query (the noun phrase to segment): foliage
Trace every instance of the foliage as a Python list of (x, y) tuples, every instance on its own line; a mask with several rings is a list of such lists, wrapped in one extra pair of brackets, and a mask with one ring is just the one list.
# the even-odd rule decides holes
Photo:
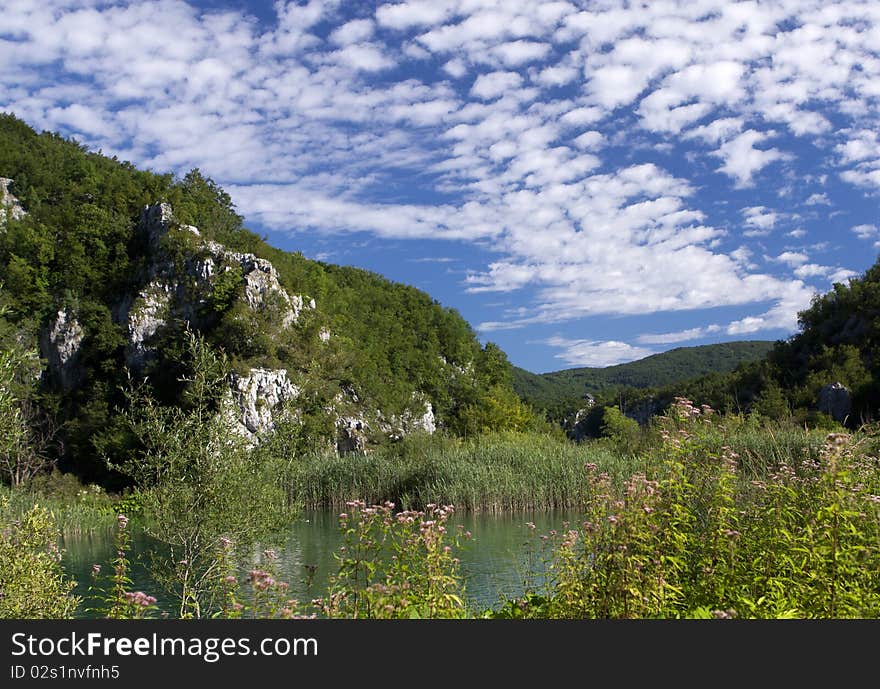
[(847, 434), (830, 434), (818, 453), (807, 453), (767, 468), (761, 478), (751, 478), (737, 453), (726, 446), (717, 451), (704, 442), (718, 422), (711, 408), (698, 408), (680, 398), (660, 423), (661, 446), (658, 464), (652, 465), (650, 473), (635, 473), (620, 492), (614, 489), (607, 474), (590, 464), (590, 498), (582, 526), (552, 535), (555, 551), (552, 562), (552, 578), (543, 590), (530, 591), (531, 596), (503, 607), (498, 616), (602, 617), (606, 618), (685, 617), (875, 617), (880, 615), (880, 487), (877, 456), (865, 454)]
[(184, 406), (162, 407), (138, 386), (131, 391), (132, 400), (125, 417), (140, 447), (127, 462), (117, 468), (133, 478), (142, 491), (147, 533), (168, 546), (168, 557), (157, 556), (154, 565), (155, 574), (180, 600), (180, 616), (200, 617), (211, 609), (216, 560), (214, 549), (220, 538), (228, 538), (244, 549), (286, 523), (288, 516), (288, 503), (268, 461), (259, 462), (247, 452), (233, 430), (229, 411), (223, 411), (228, 367), (196, 334), (190, 334), (188, 349), (190, 375), (182, 379)]
[(340, 514), (340, 527), (346, 539), (339, 556), (339, 570), (332, 582), (327, 596), (321, 604), (321, 611), (326, 617), (403, 619), (414, 618), (460, 618), (465, 616), (463, 589), (459, 572), (459, 560), (454, 554), (463, 541), (471, 537), (469, 533), (448, 534), (446, 525), (453, 511), (451, 506), (426, 505), (424, 511), (394, 511), (394, 504), (390, 502), (368, 507), (364, 501), (352, 501), (347, 504), (348, 512)]
[(39, 362), (35, 351), (26, 349), (20, 342), (25, 336), (20, 330), (10, 327), (6, 321), (11, 311), (4, 305), (0, 303), (0, 480), (14, 487), (26, 482), (54, 466), (48, 452), (55, 430), (51, 419), (40, 407), (36, 398), (34, 381), (38, 378)]
[(680, 347), (633, 362), (602, 368), (576, 368), (541, 374), (534, 374), (519, 368), (513, 370), (514, 388), (523, 399), (538, 408), (549, 412), (555, 418), (577, 407), (585, 394), (610, 399), (617, 388), (659, 388), (673, 385), (705, 374), (730, 372), (742, 363), (764, 357), (773, 348), (773, 343), (765, 341), (737, 341), (696, 347)]
[(70, 618), (80, 601), (72, 593), (75, 583), (67, 579), (60, 564), (61, 554), (56, 545), (58, 529), (50, 512), (36, 503), (22, 517), (17, 518), (10, 512), (8, 497), (0, 497), (0, 580), (0, 618)]

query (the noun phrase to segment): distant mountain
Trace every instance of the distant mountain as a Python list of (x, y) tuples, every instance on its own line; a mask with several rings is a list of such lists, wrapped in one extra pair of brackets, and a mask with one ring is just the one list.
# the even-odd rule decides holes
[(773, 341), (738, 341), (726, 343), (691, 347), (681, 347), (633, 362), (602, 368), (576, 368), (541, 374), (536, 374), (514, 366), (513, 379), (515, 391), (526, 401), (538, 408), (545, 409), (557, 406), (565, 400), (575, 399), (587, 394), (596, 395), (618, 387), (641, 388), (653, 388), (666, 386), (710, 373), (726, 373), (732, 371), (741, 363), (760, 359), (766, 356), (775, 345)]

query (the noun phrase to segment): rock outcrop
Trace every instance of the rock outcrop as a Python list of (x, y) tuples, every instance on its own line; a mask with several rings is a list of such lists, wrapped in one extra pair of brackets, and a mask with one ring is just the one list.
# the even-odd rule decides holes
[[(235, 269), (240, 270), (245, 304), (256, 312), (275, 304), (281, 308), (280, 322), (283, 328), (296, 324), (304, 308), (316, 309), (315, 301), (306, 297), (288, 294), (280, 284), (279, 275), (271, 263), (252, 254), (230, 251), (217, 242), (203, 240), (198, 229), (190, 225), (176, 225), (171, 206), (164, 202), (143, 208), (138, 227), (147, 242), (151, 259), (146, 269), (145, 286), (138, 294), (122, 301), (116, 310), (117, 321), (124, 323), (128, 332), (128, 345), (126, 351), (126, 365), (135, 370), (141, 370), (152, 354), (151, 339), (172, 319), (181, 319), (196, 327), (200, 327), (201, 314), (215, 281), (220, 274)], [(184, 262), (183, 269), (162, 252), (162, 241), (175, 227), (196, 237), (196, 251)]]
[(636, 421), (643, 426), (647, 424), (652, 417), (663, 412), (666, 405), (660, 400), (652, 398), (647, 398), (624, 410), (624, 415)]
[(18, 220), (25, 216), (26, 213), (19, 201), (9, 190), (9, 186), (13, 181), (12, 179), (0, 177), (0, 227), (5, 226), (7, 219)]
[[(156, 351), (162, 331), (171, 324), (182, 320), (195, 330), (216, 327), (217, 311), (212, 310), (213, 300), (220, 275), (233, 276), (241, 283), (232, 296), (256, 314), (270, 308), (260, 319), (277, 333), (296, 324), (304, 311), (318, 308), (313, 298), (287, 293), (273, 264), (252, 254), (231, 251), (219, 243), (205, 239), (196, 227), (177, 224), (170, 204), (162, 203), (145, 207), (140, 216), (139, 231), (146, 244), (147, 259), (136, 279), (141, 287), (122, 297), (112, 310), (113, 320), (123, 327), (126, 336), (125, 363), (135, 376), (143, 374)], [(299, 416), (295, 403), (301, 392), (285, 369), (255, 367), (246, 373), (231, 374), (224, 412), (249, 447), (260, 443), (260, 437), (276, 428), (283, 408), (294, 422)], [(369, 436), (397, 439), (417, 431), (433, 433), (437, 426), (432, 405), (424, 395), (414, 392), (408, 410), (387, 420), (380, 409), (371, 408), (350, 388), (342, 387), (327, 411), (335, 420), (336, 436), (328, 448), (340, 454), (368, 452)], [(86, 332), (69, 310), (61, 309), (41, 338), (41, 347), (53, 380), (66, 391), (83, 383), (83, 369), (78, 360)], [(8, 179), (0, 187), (0, 208), (16, 208), (14, 197), (8, 194)], [(330, 341), (331, 332), (324, 326), (314, 336), (321, 342)]]
[(66, 391), (76, 386), (82, 376), (78, 361), (81, 345), (85, 336), (85, 332), (77, 319), (69, 314), (66, 309), (62, 309), (57, 312), (56, 317), (47, 331), (43, 333), (40, 344), (42, 356), (46, 359), (49, 375)]
[(233, 374), (230, 377), (231, 394), (237, 408), (237, 420), (242, 435), (256, 436), (272, 430), (275, 426), (277, 410), (284, 403), (299, 396), (299, 389), (290, 381), (286, 369), (276, 369), (252, 368), (247, 375)]
[(357, 417), (347, 417), (343, 416), (338, 418), (336, 422), (336, 433), (335, 450), (339, 455), (353, 453), (362, 454), (366, 454), (367, 444), (368, 440), (367, 435), (368, 424), (365, 419)]
[(852, 396), (850, 391), (841, 382), (833, 382), (822, 387), (819, 393), (817, 404), (818, 410), (829, 415), (836, 421), (840, 423), (844, 422), (850, 414), (852, 406)]

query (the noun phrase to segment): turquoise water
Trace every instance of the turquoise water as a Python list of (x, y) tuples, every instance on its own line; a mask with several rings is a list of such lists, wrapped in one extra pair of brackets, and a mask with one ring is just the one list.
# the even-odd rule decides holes
[[(473, 610), (497, 607), (504, 599), (522, 595), (525, 579), (534, 579), (533, 574), (542, 570), (539, 536), (553, 529), (562, 530), (566, 521), (576, 521), (577, 515), (571, 512), (519, 512), (510, 514), (472, 514), (454, 515), (452, 525), (461, 524), (474, 535), (459, 554), (466, 595)], [(290, 527), (285, 542), (278, 548), (280, 579), (290, 584), (290, 596), (303, 602), (323, 595), (330, 577), (336, 570), (335, 555), (342, 544), (336, 511), (308, 511)], [(65, 570), (78, 581), (76, 593), (86, 598), (79, 614), (89, 617), (88, 608), (97, 604), (89, 590), (92, 564), (100, 564), (107, 573), (114, 554), (111, 531), (66, 539), (62, 542)], [(149, 553), (158, 546), (144, 535), (135, 533), (129, 558), (132, 562), (132, 577), (135, 588), (158, 598), (160, 608), (172, 612), (175, 606), (151, 578), (149, 571)], [(532, 521), (536, 526), (534, 531), (525, 525)]]

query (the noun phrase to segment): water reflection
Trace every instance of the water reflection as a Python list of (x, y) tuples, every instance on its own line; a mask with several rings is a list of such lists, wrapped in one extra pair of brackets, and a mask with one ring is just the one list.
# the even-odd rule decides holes
[[(543, 571), (539, 536), (553, 529), (562, 530), (566, 521), (576, 522), (577, 516), (574, 512), (552, 512), (519, 512), (511, 514), (455, 514), (451, 520), (450, 531), (460, 525), (473, 533), (473, 539), (466, 542), (460, 556), (466, 595), (470, 606), (475, 611), (497, 606), (502, 600), (521, 595), (526, 581)], [(290, 583), (290, 596), (305, 602), (324, 594), (331, 575), (337, 571), (336, 555), (342, 543), (336, 511), (306, 511), (290, 528), (289, 536), (278, 546), (280, 578)], [(109, 531), (64, 540), (64, 564), (67, 571), (80, 582), (75, 593), (87, 599), (79, 612), (88, 616), (87, 609), (98, 603), (89, 591), (91, 564), (100, 563), (107, 573), (114, 555), (113, 534)], [(135, 533), (130, 556), (134, 588), (156, 596), (162, 609), (173, 614), (174, 606), (150, 578), (148, 554), (158, 546), (144, 535)], [(534, 531), (526, 526), (529, 521), (535, 524)], [(254, 555), (255, 561), (261, 556), (258, 550)]]

